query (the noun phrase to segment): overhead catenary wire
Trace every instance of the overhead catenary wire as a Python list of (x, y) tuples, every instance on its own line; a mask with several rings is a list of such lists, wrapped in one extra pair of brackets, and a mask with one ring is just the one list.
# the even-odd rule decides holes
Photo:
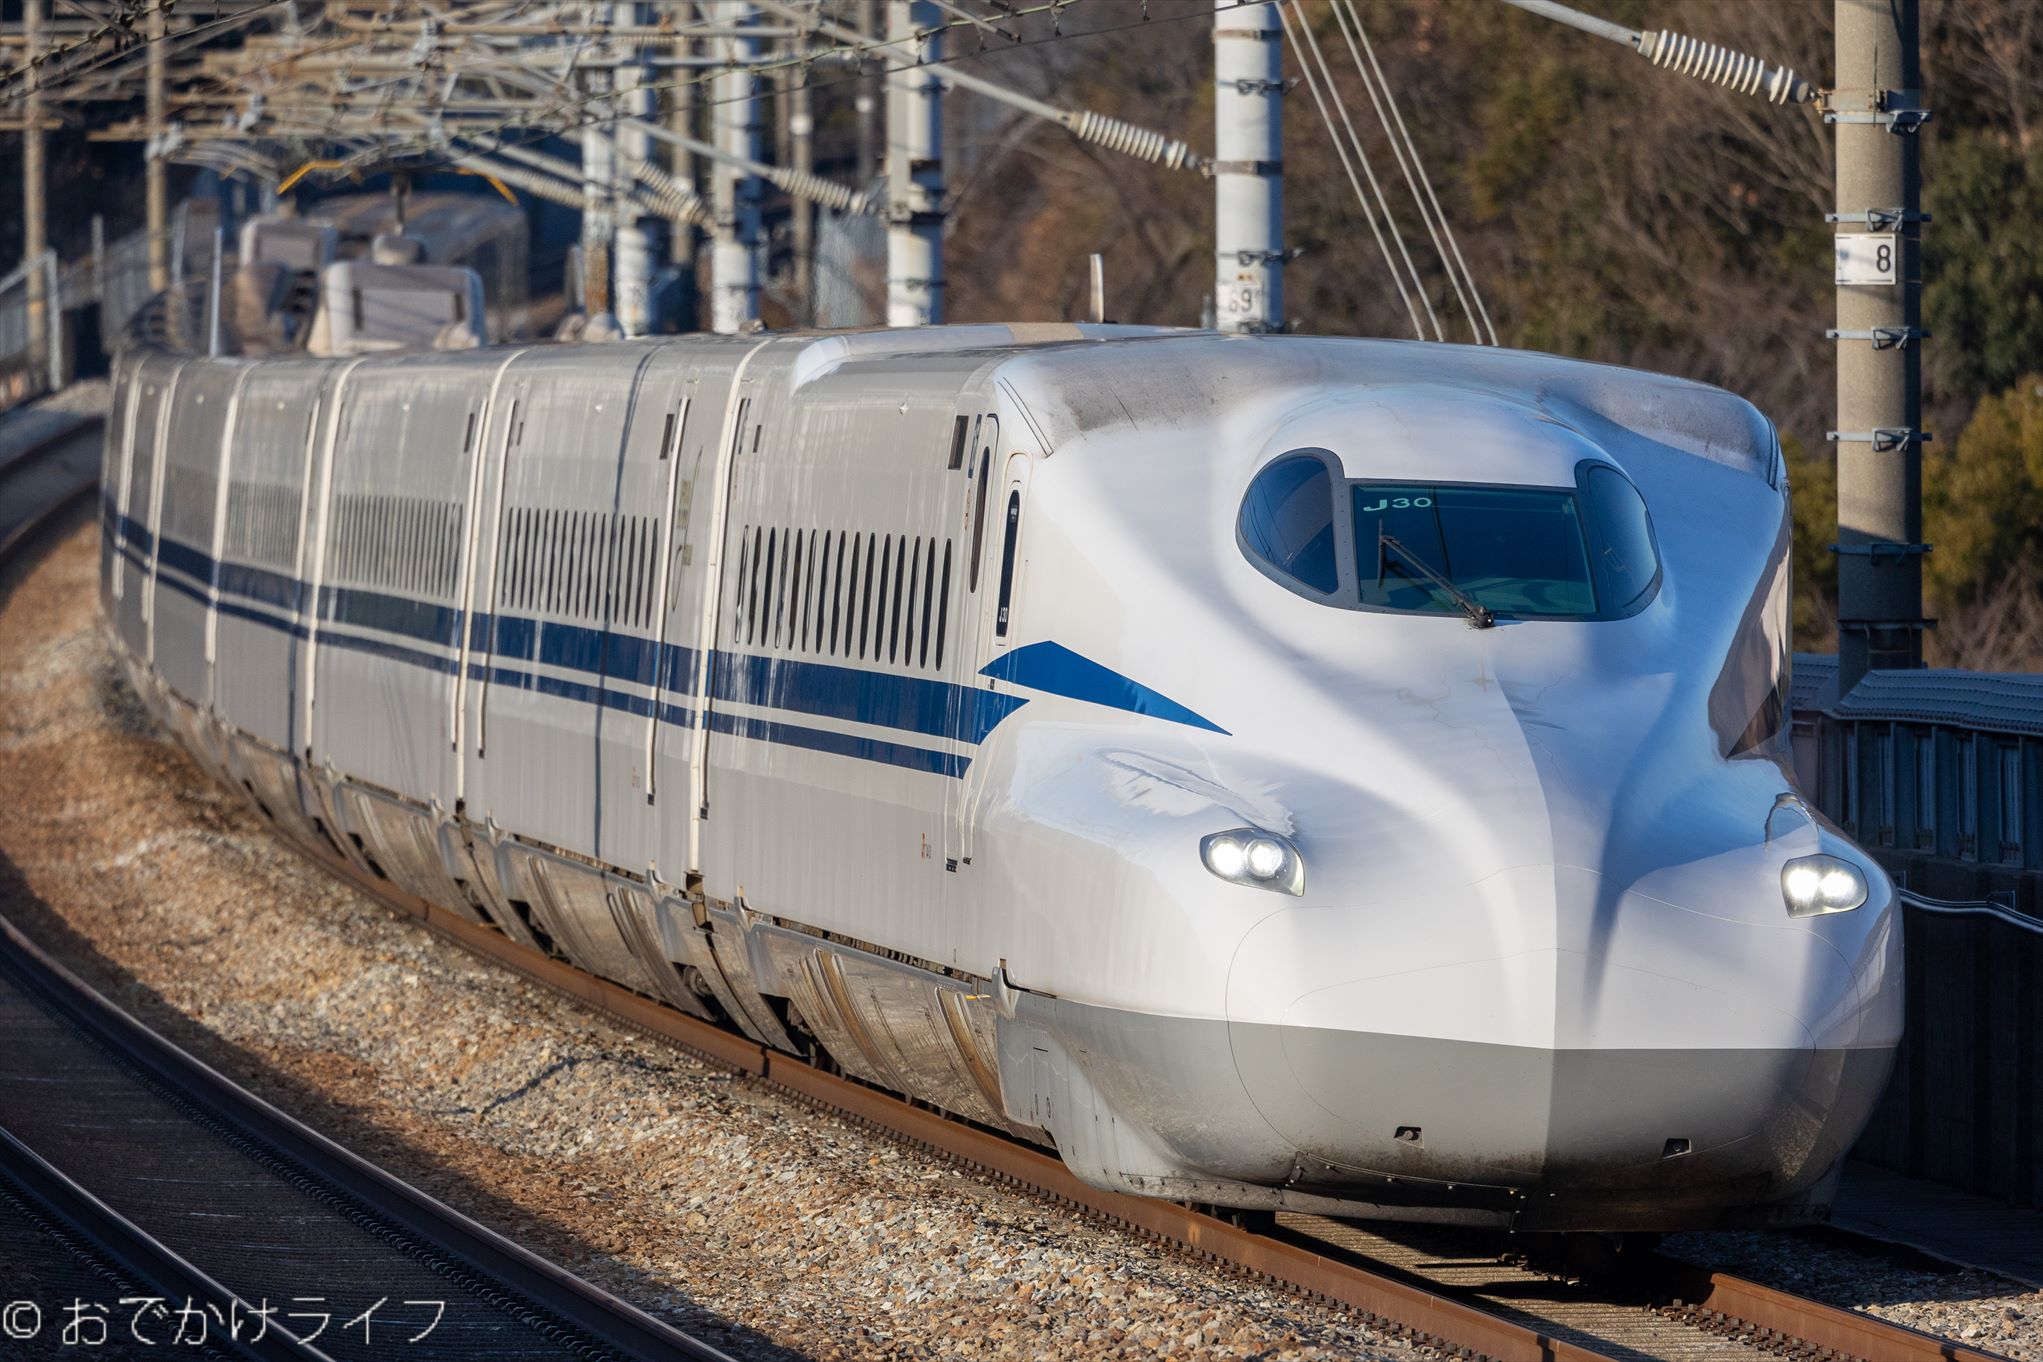
[[(58, 71), (56, 78), (67, 84), (124, 58), (155, 46), (180, 50), (193, 45), (193, 41), (245, 25), (286, 4), (291, 0), (262, 0), (247, 10), (215, 16), (191, 28), (172, 31), (117, 45), (113, 51), (97, 55), (76, 68)], [(112, 33), (132, 33), (132, 23), (156, 14), (168, 17), (176, 0), (158, 0), (131, 13), (124, 23), (109, 23), (100, 30), (72, 42), (55, 46), (0, 76), (0, 90), (31, 76), (21, 90), (9, 92), (8, 98), (39, 92), (61, 93), (63, 85), (52, 86), (45, 82), (44, 68), (58, 60), (97, 45)]]
[[(943, 65), (946, 80), (1058, 122), (1079, 138), (1171, 167), (1210, 173), (1210, 161), (1174, 138), (1096, 112), (1065, 110), (957, 70), (957, 65), (1005, 48), (984, 47), (950, 56)], [(535, 141), (607, 123), (607, 116), (591, 116), (591, 100), (559, 85), (557, 98), (508, 113), (488, 124), (463, 126), (463, 136), (498, 146)], [(855, 76), (817, 81), (809, 78), (813, 66), (878, 56), (883, 75), (924, 65), (920, 58), (890, 63), (884, 50), (910, 40), (883, 41), (829, 25), (842, 40), (838, 46), (750, 64), (755, 71), (799, 70), (806, 88), (824, 88)], [(329, 119), (325, 129), (302, 128), (284, 135), (382, 143), (384, 159), (413, 156), (430, 159), (443, 151), (438, 137), (392, 137), (374, 128), (358, 128), (345, 117)], [(1145, 8), (1140, 18), (1086, 30), (1059, 30), (1040, 37), (1017, 37), (1016, 46), (1030, 47), (1159, 26), (1199, 16), (1196, 9), (1151, 16)], [(1056, 17), (1086, 0), (1040, 0), (1036, 3), (999, 6), (1008, 20), (1044, 14)], [(715, 72), (684, 79), (647, 83), (641, 88), (653, 92), (694, 89), (715, 80)], [(378, 157), (372, 145), (347, 157), (348, 173), (366, 172)], [(274, 122), (288, 116), (297, 106), (278, 101), (263, 117)], [(918, 34), (972, 26), (964, 18), (918, 29)], [(298, 54), (268, 60), (258, 71), (289, 66)], [(697, 100), (698, 107), (715, 106), (719, 99)], [(203, 124), (187, 130), (204, 136)], [(798, 10), (794, 14), (805, 21), (813, 16)], [(576, 43), (577, 56), (590, 44)], [(1271, 0), (1246, 0), (1250, 3), (1275, 3)]]
[[(1210, 162), (1177, 138), (1093, 111), (1065, 109), (944, 64), (945, 76), (950, 82), (1061, 125), (1082, 141), (1092, 142), (1133, 157), (1165, 165), (1210, 173)], [(907, 46), (916, 51), (931, 31), (919, 30), (905, 38), (878, 40), (824, 18), (819, 12), (804, 10), (778, 0), (755, 0), (762, 9), (798, 23), (862, 53), (877, 54)], [(895, 69), (909, 69), (924, 64), (918, 59)]]
[(1480, 290), (1462, 254), (1449, 221), (1426, 174), (1420, 154), (1399, 109), (1395, 93), (1381, 68), (1353, 0), (1335, 0), (1334, 12), (1373, 106), (1457, 297), (1468, 320), (1477, 343), (1499, 344), (1497, 334), (1482, 300)]
[[(1406, 279), (1377, 221), (1376, 212), (1358, 176), (1348, 148), (1335, 124), (1326, 96), (1322, 94), (1320, 77), (1314, 74), (1312, 62), (1300, 60), (1307, 86), (1327, 130), (1374, 239), (1411, 320), (1415, 339), (1426, 340), (1426, 333)], [(1296, 19), (1296, 30), (1290, 8), (1280, 0), (1276, 8), (1288, 41), (1303, 60), (1309, 42), (1314, 56), (1319, 55), (1316, 43), (1311, 42), (1309, 20), (1300, 7)], [(1433, 321), (1436, 339), (1441, 338), (1438, 323), (1421, 287), (1418, 295), (1428, 317)], [(1365, 174), (1380, 201), (1382, 197), (1373, 173), (1365, 158), (1362, 163)], [(1399, 252), (1409, 269), (1409, 255), (1403, 249), (1402, 238), (1398, 237)], [(1331, 77), (1322, 57), (1319, 63), (1330, 87)], [(1299, 41), (1298, 30), (1306, 32), (1306, 42)], [(1391, 233), (1396, 236), (1395, 222), (1390, 222)], [(1361, 149), (1357, 141), (1354, 148), (1359, 155)], [(1387, 202), (1384, 216), (1388, 219)]]

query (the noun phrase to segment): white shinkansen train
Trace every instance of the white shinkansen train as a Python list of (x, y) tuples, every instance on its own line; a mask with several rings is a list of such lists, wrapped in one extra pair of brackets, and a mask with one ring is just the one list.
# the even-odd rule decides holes
[(198, 358), (135, 350), (120, 362), (104, 472), (104, 613), (138, 690), (202, 763), (287, 833), (415, 894), (648, 995), (979, 1122), (1048, 1143), (1090, 1184), (1195, 1202), (1549, 1229), (1644, 1230), (1815, 1219), (1886, 1078), (1901, 1027), (1899, 918), (1889, 880), (1798, 797), (1784, 757), (1790, 521), (1776, 434), (1745, 401), (1685, 381), (1532, 354), (1417, 344), (1053, 324), (498, 349), (342, 360)]

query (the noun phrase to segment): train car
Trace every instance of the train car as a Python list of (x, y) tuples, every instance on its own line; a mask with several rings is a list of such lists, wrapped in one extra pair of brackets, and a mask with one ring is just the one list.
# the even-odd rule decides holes
[(123, 355), (105, 468), (104, 615), (136, 689), (198, 757), (287, 834), (412, 894), (705, 1019), (1055, 1150), (1089, 1184), (1202, 1203), (1558, 1230), (1649, 1230), (1816, 1219), (1889, 1070), (1901, 1027), (1899, 915), (1888, 879), (1798, 796), (1785, 754), (1790, 516), (1774, 430), (1733, 395), (1669, 378), (1521, 352), (1401, 343), (1054, 324), (505, 348), (329, 361)]
[(335, 194), (314, 201), (303, 210), (308, 220), (333, 226), (341, 259), (370, 260), (379, 238), (398, 236), (419, 244), (421, 264), (473, 269), (482, 283), (487, 303), (486, 338), (502, 344), (524, 337), (528, 326), (529, 227), (524, 210), (492, 193), (438, 192), (409, 193), (401, 206), (387, 193)]

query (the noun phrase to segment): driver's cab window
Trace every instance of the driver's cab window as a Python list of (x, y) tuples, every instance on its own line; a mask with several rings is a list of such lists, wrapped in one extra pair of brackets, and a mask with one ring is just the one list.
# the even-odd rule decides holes
[(1284, 457), (1265, 467), (1254, 479), (1243, 501), (1238, 526), (1240, 537), (1252, 560), (1273, 576), (1326, 596), (1339, 589), (1332, 476), (1323, 460), (1315, 455), (1301, 454)]

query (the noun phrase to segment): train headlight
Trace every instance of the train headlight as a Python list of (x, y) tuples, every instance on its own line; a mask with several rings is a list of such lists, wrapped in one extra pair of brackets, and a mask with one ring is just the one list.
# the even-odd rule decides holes
[(1790, 917), (1801, 917), (1848, 911), (1861, 906), (1868, 899), (1868, 886), (1864, 873), (1848, 861), (1825, 853), (1792, 859), (1783, 866), (1781, 877), (1782, 890)]
[(1200, 842), (1201, 858), (1210, 872), (1229, 882), (1294, 895), (1302, 895), (1304, 884), (1304, 865), (1296, 848), (1285, 838), (1253, 828), (1242, 828), (1207, 836)]

